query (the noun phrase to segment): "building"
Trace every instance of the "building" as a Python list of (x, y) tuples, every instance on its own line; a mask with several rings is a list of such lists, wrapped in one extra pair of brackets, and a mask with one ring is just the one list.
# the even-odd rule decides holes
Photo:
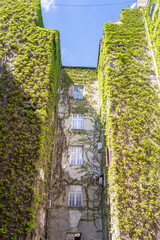
[(0, 199), (0, 239), (44, 239), (45, 235), (46, 217), (46, 204), (49, 186), (50, 186), (51, 162), (53, 157), (54, 139), (56, 109), (57, 103), (57, 94), (56, 90), (59, 84), (59, 78), (61, 65), (60, 54), (59, 34), (57, 30), (50, 30), (44, 29), (39, 0), (32, 1), (28, 0), (16, 1), (7, 0), (1, 1), (0, 34), (0, 42), (1, 46), (0, 53), (0, 128), (1, 135), (0, 144), (0, 190), (1, 194)]
[[(158, 25), (159, 21), (159, 6), (155, 2), (149, 1), (146, 10), (146, 16), (144, 17), (139, 9), (122, 9), (119, 22), (107, 23), (104, 26), (104, 32), (101, 44), (99, 59), (99, 86), (101, 91), (102, 103), (101, 107), (102, 123), (105, 127), (106, 145), (106, 161), (109, 167), (108, 173), (109, 193), (108, 210), (110, 207), (110, 227), (112, 234), (111, 239), (160, 239), (160, 234), (159, 215), (160, 211), (159, 204), (159, 144), (157, 140), (159, 129), (158, 119), (159, 111), (159, 98), (158, 94), (159, 82), (159, 47)], [(147, 1), (138, 1), (138, 6), (143, 7)], [(146, 8), (142, 8), (143, 14)]]
[(102, 154), (102, 145), (103, 139), (102, 132), (100, 127), (99, 112), (98, 83), (97, 73), (97, 69), (91, 68), (63, 67), (61, 72), (60, 91), (60, 96), (58, 108), (58, 113), (56, 141), (55, 157), (53, 165), (53, 170), (51, 192), (50, 198), (51, 202), (51, 206), (48, 210), (48, 239), (52, 240), (53, 239), (59, 240), (63, 239), (72, 240), (79, 239), (94, 240), (92, 239), (101, 240), (103, 237), (104, 227), (102, 223), (102, 216), (104, 222), (105, 218), (103, 211), (103, 207), (105, 203), (103, 197), (104, 193), (104, 174)]
[(155, 240), (160, 239), (160, 195), (159, 176), (160, 162), (159, 133), (160, 109), (159, 105), (160, 39), (159, 35), (160, 13), (159, 0), (137, 0), (138, 9), (122, 9), (120, 19), (111, 23), (106, 23), (100, 44), (98, 68), (70, 67), (61, 66), (59, 36), (58, 31), (44, 29), (39, 0), (27, 0), (17, 1), (6, 0), (1, 7), (3, 13), (1, 17), (0, 86), (0, 124), (1, 128), (0, 157), (0, 178), (0, 239), (25, 240), (128, 240)]
[(146, 5), (147, 5), (149, 1), (147, 0), (137, 0), (137, 6), (140, 7), (146, 7)]

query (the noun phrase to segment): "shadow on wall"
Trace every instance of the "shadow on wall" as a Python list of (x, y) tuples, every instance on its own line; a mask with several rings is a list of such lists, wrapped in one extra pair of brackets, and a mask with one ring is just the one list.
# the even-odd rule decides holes
[(38, 136), (40, 131), (39, 126), (39, 121), (37, 117), (35, 103), (31, 103), (24, 96), (24, 94), (16, 80), (8, 69), (6, 64), (3, 64), (0, 70), (1, 72), (0, 87), (0, 121), (1, 129), (0, 158), (0, 179), (1, 177), (0, 188), (1, 192), (0, 197), (0, 216), (1, 214), (0, 223), (1, 228), (0, 239), (9, 239), (14, 238), (21, 239), (26, 237), (27, 233), (33, 224), (33, 215), (34, 213), (32, 207), (34, 196), (34, 192), (33, 185), (35, 180), (35, 176), (37, 173), (36, 162), (38, 158), (38, 153), (39, 145)]

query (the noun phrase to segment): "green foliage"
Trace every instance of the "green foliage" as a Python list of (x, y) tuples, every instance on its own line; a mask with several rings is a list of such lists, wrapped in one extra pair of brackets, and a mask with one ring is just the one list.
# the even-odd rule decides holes
[[(47, 190), (48, 183), (50, 176), (50, 166), (53, 155), (55, 119), (55, 111), (57, 100), (56, 90), (58, 87), (60, 67), (59, 44), (59, 35), (58, 31), (47, 30), (42, 28), (43, 24), (39, 0), (29, 1), (31, 0), (17, 0), (13, 1), (9, 0), (3, 1), (0, 0), (0, 43), (1, 47), (0, 54), (1, 67), (0, 90), (0, 121), (1, 129), (0, 134), (1, 138), (0, 145), (0, 167), (1, 171), (0, 190), (0, 239), (25, 239), (26, 236), (35, 225), (35, 216), (38, 216), (38, 209), (45, 206), (43, 202), (45, 198), (44, 194)], [(43, 168), (45, 173), (45, 181), (41, 184), (37, 179), (39, 167)], [(43, 192), (39, 198), (39, 192)]]
[[(159, 100), (157, 90), (158, 86), (151, 81), (151, 75), (156, 77), (150, 65), (152, 61), (147, 52), (148, 48), (141, 13), (139, 9), (123, 9), (121, 15), (122, 24), (107, 23), (104, 27), (104, 38), (102, 43), (103, 47), (100, 51), (98, 75), (99, 75), (99, 86), (102, 98), (101, 121), (105, 128), (107, 146), (112, 148), (113, 155), (108, 173), (109, 190), (111, 209), (111, 217), (114, 224), (111, 228), (116, 237), (121, 240), (126, 239), (138, 240), (139, 239), (157, 239), (157, 232), (159, 228), (158, 221), (160, 210), (159, 202), (160, 198), (159, 192), (159, 168), (160, 163), (159, 159), (160, 153), (159, 143), (160, 137), (159, 119), (160, 115)], [(106, 111), (109, 113), (106, 119)], [(105, 105), (108, 99), (108, 106)], [(115, 228), (117, 229), (118, 233), (116, 233)]]
[[(91, 104), (96, 105), (96, 103), (93, 97), (93, 93), (99, 89), (93, 86), (94, 83), (97, 78), (97, 69), (95, 68), (82, 68), (74, 67), (68, 68), (66, 67), (64, 72), (64, 77), (66, 77), (67, 81), (67, 82), (62, 83), (63, 89), (67, 91), (68, 87), (74, 84), (77, 85), (81, 85), (85, 86), (84, 100), (79, 100), (81, 101), (82, 101), (81, 107), (78, 103), (80, 103), (78, 99), (77, 106), (78, 107), (74, 107), (70, 106), (74, 109), (72, 109), (72, 113), (77, 111), (77, 113), (81, 112), (82, 113), (86, 112), (87, 114), (89, 107), (88, 109), (87, 102), (88, 102)], [(66, 87), (63, 85), (67, 84)], [(68, 104), (70, 104), (69, 101)], [(75, 99), (74, 102), (76, 101)], [(97, 111), (98, 113), (98, 108)]]
[[(154, 52), (157, 61), (157, 65), (159, 74), (160, 74), (160, 30), (159, 26), (160, 24), (160, 1), (158, 0), (150, 0), (148, 5), (146, 13), (144, 14), (146, 18), (149, 34), (152, 45), (152, 48)], [(153, 15), (153, 17), (151, 17), (150, 11), (152, 4), (156, 4), (155, 3), (159, 4), (158, 8), (155, 11)]]

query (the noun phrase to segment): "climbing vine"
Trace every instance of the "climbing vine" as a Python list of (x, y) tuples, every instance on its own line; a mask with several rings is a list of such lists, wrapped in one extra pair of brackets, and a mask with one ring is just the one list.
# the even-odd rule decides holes
[[(160, 70), (160, 38), (159, 40), (160, 31), (159, 27), (160, 21), (159, 17), (160, 13), (160, 1), (158, 0), (151, 0), (148, 5), (147, 10), (146, 10), (144, 15), (146, 19), (149, 33), (150, 38), (151, 42), (151, 45), (155, 55), (157, 62), (156, 62), (158, 69), (158, 73)], [(154, 10), (154, 5), (156, 5), (157, 3), (157, 6)]]
[(101, 115), (101, 122), (105, 127), (106, 143), (107, 147), (111, 147), (113, 155), (108, 173), (109, 190), (111, 209), (110, 217), (111, 219), (111, 231), (115, 239), (130, 239), (134, 240), (141, 239), (157, 239), (159, 228), (158, 220), (160, 212), (159, 201), (159, 168), (160, 163), (159, 159), (160, 153), (160, 148), (159, 144), (160, 136), (159, 121), (160, 113), (158, 92), (158, 88), (155, 75), (151, 66), (152, 59), (149, 53), (142, 17), (139, 9), (123, 9), (120, 16), (121, 24), (107, 23), (104, 26), (104, 39), (102, 39), (99, 61), (99, 67), (98, 71), (99, 79), (99, 86), (101, 93), (102, 102)]
[[(29, 1), (31, 0), (17, 0), (13, 1), (9, 0), (4, 1), (0, 0), (0, 5), (0, 86), (0, 124), (1, 128), (0, 153), (0, 177), (0, 239), (24, 239), (31, 230), (34, 229), (39, 219), (39, 209), (44, 208), (46, 199), (48, 182), (50, 178), (50, 167), (53, 155), (55, 119), (55, 112), (57, 100), (57, 95), (56, 90), (58, 87), (60, 67), (59, 44), (59, 35), (58, 31), (44, 29), (39, 0)], [(44, 181), (39, 180), (39, 168), (42, 168), (44, 172)]]
[[(51, 217), (56, 225), (51, 222), (51, 226), (54, 226), (53, 234), (57, 235), (56, 231), (62, 234), (71, 226), (66, 222), (69, 222), (69, 212), (73, 210), (81, 212), (81, 216), (79, 224), (86, 224), (82, 222), (93, 222), (96, 232), (103, 232), (100, 224), (101, 220), (101, 216), (100, 214), (102, 201), (101, 200), (102, 188), (99, 187), (96, 182), (97, 177), (104, 171), (101, 168), (101, 158), (97, 146), (101, 136), (99, 120), (98, 90), (97, 69), (92, 69), (73, 67), (63, 67), (61, 72), (60, 89), (60, 95), (58, 107), (58, 114), (59, 118), (57, 121), (55, 151), (55, 157), (53, 169), (53, 178), (51, 191), (52, 191), (51, 197), (53, 204), (55, 213), (51, 213)], [(83, 206), (80, 208), (68, 207), (68, 194), (70, 185), (82, 185), (83, 191)], [(83, 165), (70, 165), (70, 146), (83, 146)], [(84, 129), (72, 129), (72, 114), (84, 114), (84, 119)], [(83, 88), (84, 99), (73, 99), (73, 93), (74, 85), (85, 87)], [(66, 229), (57, 229), (56, 224), (62, 220), (65, 219)], [(87, 121), (89, 125), (85, 125)], [(95, 100), (97, 95), (97, 101)]]

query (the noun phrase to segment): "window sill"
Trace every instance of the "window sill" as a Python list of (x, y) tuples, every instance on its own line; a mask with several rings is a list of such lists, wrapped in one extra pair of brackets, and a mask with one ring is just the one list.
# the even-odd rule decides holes
[(76, 207), (77, 206), (71, 207), (73, 206), (68, 206), (68, 209), (73, 210), (83, 210), (84, 207), (83, 206), (79, 207), (78, 206)]
[(82, 164), (75, 164), (77, 165), (70, 164), (70, 167), (82, 167), (84, 165)]
[(72, 129), (72, 132), (76, 134), (86, 134), (86, 130), (82, 129)]

